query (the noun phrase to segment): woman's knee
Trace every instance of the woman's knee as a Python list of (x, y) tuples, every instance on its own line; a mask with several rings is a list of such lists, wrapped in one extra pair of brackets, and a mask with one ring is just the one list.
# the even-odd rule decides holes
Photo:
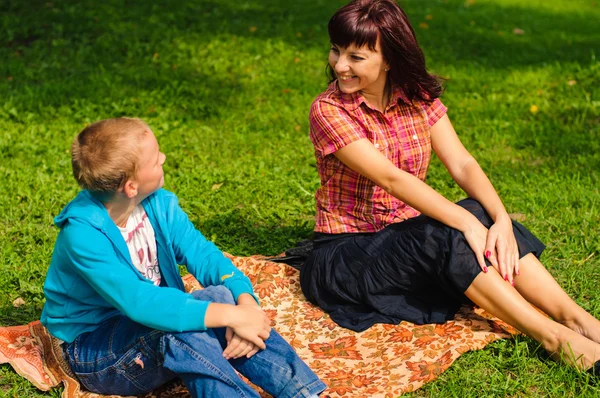
[(234, 298), (230, 290), (224, 286), (221, 285), (217, 286), (209, 286), (203, 289), (192, 292), (192, 294), (196, 299), (218, 303), (229, 304), (235, 304)]

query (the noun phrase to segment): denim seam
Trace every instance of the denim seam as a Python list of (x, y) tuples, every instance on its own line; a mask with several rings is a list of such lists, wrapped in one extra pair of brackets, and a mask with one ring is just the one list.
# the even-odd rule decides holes
[[(309, 397), (325, 390), (327, 387), (319, 378), (311, 383), (301, 388), (295, 395), (290, 397), (291, 398), (304, 398)], [(322, 390), (321, 387), (325, 387)], [(306, 390), (307, 394), (304, 393)]]
[(243, 392), (231, 378), (230, 378), (218, 368), (214, 366), (211, 362), (206, 360), (205, 358), (201, 356), (186, 343), (176, 338), (173, 334), (168, 333), (164, 335), (175, 344), (179, 346), (186, 351), (187, 351), (190, 356), (194, 357), (198, 360), (202, 362), (205, 366), (213, 371), (220, 376), (221, 380), (226, 381), (230, 386), (234, 387), (242, 397), (246, 396)]
[(263, 357), (259, 355), (254, 358), (255, 361), (259, 360), (259, 361), (267, 363), (273, 366), (274, 367), (278, 367), (281, 373), (288, 375), (290, 375), (294, 373), (288, 369), (288, 368), (280, 366), (278, 363), (271, 361), (265, 360), (267, 359), (261, 358)]

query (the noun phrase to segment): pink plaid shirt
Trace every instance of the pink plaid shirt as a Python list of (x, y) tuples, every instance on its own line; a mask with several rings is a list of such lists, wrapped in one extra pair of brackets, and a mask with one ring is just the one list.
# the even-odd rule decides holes
[(431, 103), (415, 101), (413, 106), (400, 89), (394, 86), (390, 102), (383, 114), (369, 105), (361, 94), (344, 94), (338, 89), (337, 82), (333, 82), (312, 104), (310, 112), (310, 138), (313, 143), (321, 185), (315, 194), (317, 209), (315, 232), (335, 234), (341, 233), (376, 232), (387, 226), (419, 215), (418, 211), (392, 196), (366, 178), (346, 166), (332, 154), (336, 151), (357, 140), (366, 138), (396, 166), (424, 181), (426, 176), (431, 156), (431, 145), (430, 128), (448, 111), (438, 98)]

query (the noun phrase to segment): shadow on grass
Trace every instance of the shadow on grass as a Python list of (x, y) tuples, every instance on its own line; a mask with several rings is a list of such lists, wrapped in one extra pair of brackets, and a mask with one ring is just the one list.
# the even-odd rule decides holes
[(206, 237), (212, 240), (220, 249), (237, 256), (246, 256), (258, 254), (268, 256), (273, 256), (281, 253), (287, 249), (294, 247), (300, 241), (312, 237), (312, 225), (283, 226), (275, 221), (270, 223), (258, 222), (243, 218), (235, 213), (227, 213), (203, 222), (197, 226)]
[[(242, 3), (222, 0), (184, 2), (166, 1), (148, 2), (134, 1), (108, 1), (103, 3), (73, 0), (57, 2), (35, 0), (30, 2), (9, 1), (2, 6), (5, 34), (0, 53), (9, 60), (2, 68), (5, 75), (14, 76), (7, 91), (18, 103), (21, 96), (39, 98), (37, 94), (47, 92), (64, 94), (49, 98), (56, 105), (70, 103), (76, 98), (103, 101), (109, 93), (116, 103), (119, 96), (105, 90), (118, 82), (126, 94), (157, 89), (168, 91), (174, 87), (190, 96), (184, 100), (192, 100), (194, 92), (207, 88), (215, 103), (208, 100), (200, 114), (213, 114), (222, 99), (236, 92), (247, 89), (225, 70), (207, 60), (206, 65), (188, 66), (177, 54), (188, 51), (201, 51), (216, 40), (229, 41), (255, 39), (259, 42), (279, 40), (300, 51), (310, 49), (323, 50), (323, 65), (326, 60), (327, 43), (326, 24), (331, 14), (345, 1), (296, 1), (282, 5), (279, 0), (255, 0)], [(594, 18), (582, 13), (567, 13), (555, 14), (538, 7), (503, 7), (491, 4), (477, 4), (467, 7), (463, 1), (433, 2), (424, 7), (421, 2), (405, 1), (404, 5), (427, 52), (437, 64), (465, 64), (500, 70), (553, 63), (559, 61), (589, 63), (600, 38)], [(422, 21), (426, 21), (426, 14), (431, 16), (426, 29), (418, 27)], [(237, 57), (236, 52), (222, 55), (224, 59)], [(512, 34), (515, 27), (526, 32), (521, 35)], [(132, 111), (127, 107), (114, 113)], [(66, 97), (65, 88), (74, 94)], [(257, 55), (261, 54), (261, 46), (257, 45)]]

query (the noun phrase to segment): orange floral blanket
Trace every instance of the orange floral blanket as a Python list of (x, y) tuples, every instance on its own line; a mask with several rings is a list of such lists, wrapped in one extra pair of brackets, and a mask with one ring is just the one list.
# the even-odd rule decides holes
[[(272, 321), (272, 325), (294, 348), (297, 352), (328, 386), (326, 394), (331, 397), (397, 397), (403, 393), (416, 390), (426, 383), (435, 379), (463, 353), (481, 348), (495, 340), (508, 337), (516, 332), (513, 328), (479, 309), (463, 308), (454, 320), (444, 324), (419, 326), (404, 322), (398, 325), (377, 325), (359, 334), (338, 326), (323, 312), (306, 301), (299, 286), (299, 271), (286, 265), (266, 261), (261, 256), (245, 257), (231, 257), (235, 265), (251, 279), (262, 306)], [(63, 383), (62, 398), (90, 398), (103, 396), (83, 391), (64, 361), (56, 341), (37, 320), (28, 325), (0, 328), (0, 363), (9, 363), (22, 376), (44, 392)], [(190, 397), (181, 382), (174, 382), (144, 397), (151, 398)], [(190, 274), (183, 278), (188, 291), (202, 288)], [(256, 387), (263, 398), (269, 396)]]

